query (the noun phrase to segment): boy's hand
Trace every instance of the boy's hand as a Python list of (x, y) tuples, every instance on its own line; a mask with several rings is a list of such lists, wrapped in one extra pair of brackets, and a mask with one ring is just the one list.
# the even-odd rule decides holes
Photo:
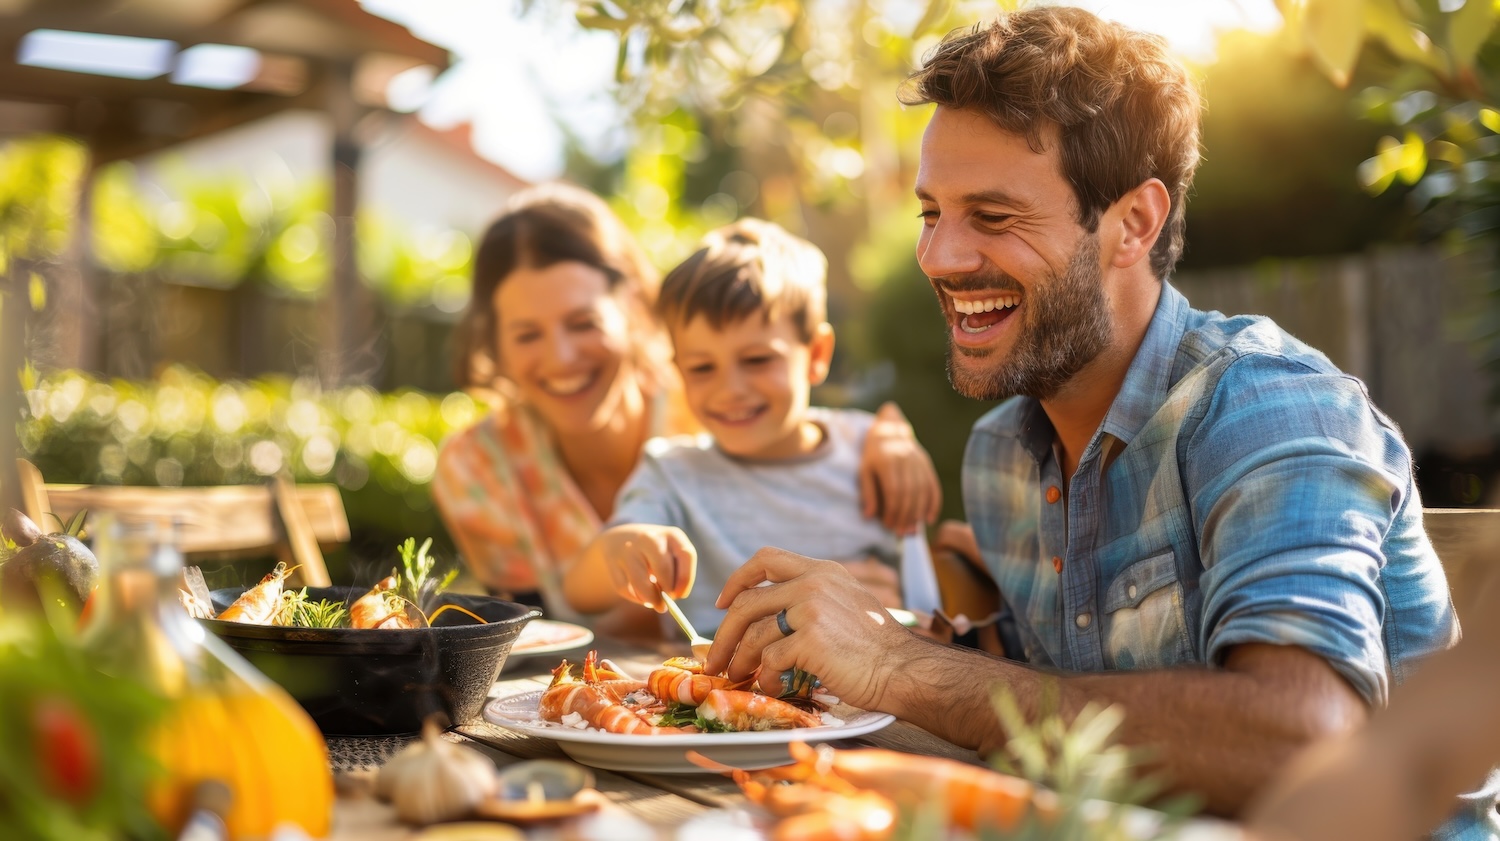
[(889, 402), (881, 406), (866, 437), (859, 470), (860, 492), (863, 515), (867, 518), (878, 516), (887, 528), (900, 535), (912, 533), (920, 526), (934, 522), (941, 508), (942, 492), (931, 458), (916, 439), (911, 426), (896, 404)]
[(855, 580), (859, 582), (881, 602), (882, 606), (889, 608), (903, 608), (898, 571), (873, 556), (861, 559), (839, 562), (848, 570)]
[(969, 523), (955, 520), (947, 520), (938, 525), (932, 544), (932, 551), (950, 550), (964, 556), (976, 564), (983, 565), (983, 560), (972, 527)]
[(614, 587), (621, 597), (661, 613), (666, 609), (658, 594), (663, 591), (675, 599), (686, 597), (692, 590), (696, 572), (696, 551), (684, 533), (676, 527), (636, 524), (615, 527), (606, 531), (602, 537), (607, 565)]

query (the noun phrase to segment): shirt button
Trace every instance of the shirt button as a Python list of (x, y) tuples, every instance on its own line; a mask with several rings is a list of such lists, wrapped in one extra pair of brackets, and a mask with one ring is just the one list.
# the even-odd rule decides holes
[(1081, 613), (1076, 616), (1075, 623), (1079, 629), (1087, 629), (1091, 622), (1091, 615), (1088, 613)]
[(1126, 593), (1128, 599), (1133, 599), (1136, 597), (1138, 590), (1136, 585), (1132, 584), (1128, 586)]
[(1054, 485), (1048, 487), (1046, 491), (1046, 499), (1049, 504), (1055, 504), (1060, 500), (1061, 496), (1060, 489)]
[(1059, 574), (1062, 572), (1063, 566), (1063, 559), (1059, 556), (1053, 556), (1052, 562), (1055, 572)]

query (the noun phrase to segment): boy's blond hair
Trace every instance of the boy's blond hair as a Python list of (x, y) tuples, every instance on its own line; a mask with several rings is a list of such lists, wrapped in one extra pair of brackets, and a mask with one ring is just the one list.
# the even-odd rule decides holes
[(810, 342), (826, 318), (826, 258), (817, 247), (770, 222), (748, 217), (709, 232), (701, 248), (670, 272), (662, 282), (656, 310), (669, 329), (684, 325), (702, 315), (715, 331), (760, 312), (767, 321), (789, 315), (804, 342)]

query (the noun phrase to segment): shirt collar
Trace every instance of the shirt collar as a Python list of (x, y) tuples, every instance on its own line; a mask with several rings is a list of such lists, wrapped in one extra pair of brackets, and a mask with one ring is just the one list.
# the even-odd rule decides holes
[(1172, 378), (1177, 351), (1186, 330), (1190, 309), (1184, 296), (1164, 280), (1161, 295), (1145, 336), (1128, 369), (1119, 391), (1103, 421), (1102, 431), (1128, 444), (1163, 404), (1172, 385)]

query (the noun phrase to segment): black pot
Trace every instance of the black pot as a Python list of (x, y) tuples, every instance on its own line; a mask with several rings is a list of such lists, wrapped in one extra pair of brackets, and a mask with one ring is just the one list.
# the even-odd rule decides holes
[[(199, 620), (270, 679), (281, 685), (305, 708), (325, 735), (385, 735), (418, 733), (425, 718), (442, 713), (453, 726), (478, 719), (483, 704), (517, 636), (526, 623), (542, 614), (537, 608), (486, 596), (443, 594), (437, 605), (453, 603), (488, 620), (482, 625), (456, 611), (444, 611), (434, 627), (418, 629), (316, 629), (264, 626), (214, 620)], [(351, 602), (367, 592), (367, 588), (309, 587), (308, 598)], [(215, 611), (222, 611), (244, 591), (244, 587), (213, 591)]]

